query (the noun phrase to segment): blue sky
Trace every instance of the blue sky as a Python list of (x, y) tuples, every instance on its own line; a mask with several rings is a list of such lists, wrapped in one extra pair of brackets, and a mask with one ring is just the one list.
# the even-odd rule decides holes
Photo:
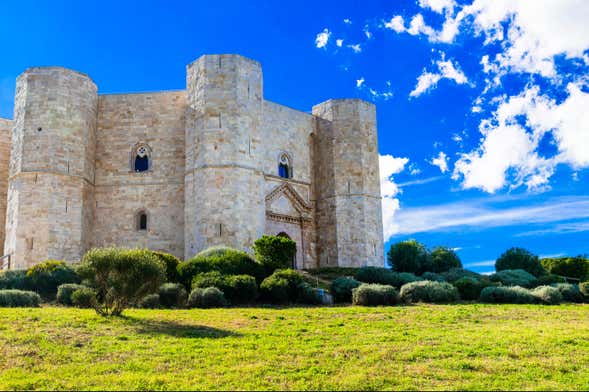
[(11, 118), (15, 79), (28, 66), (59, 65), (85, 72), (98, 84), (101, 93), (180, 89), (185, 87), (185, 65), (204, 53), (239, 53), (262, 62), (266, 98), (307, 112), (316, 103), (335, 97), (359, 97), (377, 104), (386, 244), (413, 237), (429, 246), (446, 245), (457, 249), (465, 265), (479, 271), (490, 271), (497, 256), (509, 246), (523, 246), (542, 256), (589, 253), (589, 21), (589, 2), (582, 0), (481, 0), (337, 1), (259, 2), (255, 1), (175, 2), (61, 2), (3, 1), (0, 8), (0, 116)]

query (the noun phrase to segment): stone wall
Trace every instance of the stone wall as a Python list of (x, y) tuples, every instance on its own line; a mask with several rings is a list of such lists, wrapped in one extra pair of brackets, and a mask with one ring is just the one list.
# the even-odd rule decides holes
[(12, 255), (12, 267), (24, 268), (49, 258), (57, 258), (72, 262), (78, 262), (88, 246), (92, 211), (91, 197), (94, 175), (94, 156), (97, 108), (97, 87), (86, 75), (59, 67), (28, 68), (17, 80), (15, 108), (15, 121), (11, 139), (10, 170), (7, 210), (5, 252)]
[(0, 255), (4, 255), (5, 226), (6, 218), (6, 214), (7, 194), (9, 170), (10, 146), (10, 136), (12, 131), (13, 121), (1, 118), (0, 119)]
[[(96, 154), (95, 203), (92, 246), (142, 247), (169, 252), (180, 258), (184, 258), (184, 143), (186, 96), (184, 91), (153, 93), (100, 95), (99, 102)], [(134, 148), (138, 143), (145, 143), (150, 149), (150, 170), (136, 173), (133, 169)], [(148, 217), (148, 226), (146, 231), (138, 229), (137, 214), (144, 210)]]

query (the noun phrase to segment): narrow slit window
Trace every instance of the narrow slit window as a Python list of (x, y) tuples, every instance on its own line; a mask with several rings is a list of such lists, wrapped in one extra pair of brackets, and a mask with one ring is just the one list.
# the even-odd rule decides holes
[(146, 231), (147, 230), (148, 220), (147, 214), (144, 212), (140, 212), (138, 218), (138, 230), (142, 231)]
[(292, 178), (292, 168), (291, 161), (289, 157), (286, 153), (284, 153), (280, 155), (280, 156), (278, 164), (278, 173), (279, 177), (284, 178)]

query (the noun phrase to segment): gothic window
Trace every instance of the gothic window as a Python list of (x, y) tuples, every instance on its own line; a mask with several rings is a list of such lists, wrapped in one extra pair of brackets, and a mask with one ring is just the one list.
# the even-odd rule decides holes
[(146, 231), (148, 226), (148, 217), (146, 212), (144, 211), (140, 211), (137, 215), (137, 230), (142, 231)]
[(292, 166), (290, 157), (286, 153), (282, 153), (279, 158), (278, 167), (278, 175), (283, 178), (292, 178)]
[(143, 172), (148, 171), (151, 167), (151, 150), (148, 145), (143, 143), (138, 143), (140, 144), (135, 145), (131, 153), (131, 167), (132, 171), (137, 172)]

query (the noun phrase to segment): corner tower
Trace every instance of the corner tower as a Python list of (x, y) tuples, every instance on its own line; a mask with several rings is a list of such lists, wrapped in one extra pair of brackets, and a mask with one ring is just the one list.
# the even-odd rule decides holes
[(316, 139), (314, 146), (314, 172), (317, 216), (318, 258), (320, 266), (358, 267), (363, 266), (384, 266), (382, 212), (379, 176), (376, 119), (376, 110), (373, 104), (357, 99), (338, 99), (327, 101), (313, 107), (313, 115), (317, 116)]
[(97, 87), (86, 75), (59, 67), (28, 68), (17, 80), (13, 131), (11, 139), (10, 168), (7, 209), (5, 253), (11, 255), (11, 268), (26, 268), (45, 259), (56, 258), (72, 262), (78, 262), (90, 243), (89, 237), (92, 215), (97, 107)]
[(226, 245), (249, 251), (253, 241), (263, 234), (265, 225), (264, 182), (261, 162), (260, 133), (263, 103), (263, 78), (260, 63), (238, 55), (206, 55), (187, 66), (186, 160), (185, 189), (185, 259), (210, 246)]

